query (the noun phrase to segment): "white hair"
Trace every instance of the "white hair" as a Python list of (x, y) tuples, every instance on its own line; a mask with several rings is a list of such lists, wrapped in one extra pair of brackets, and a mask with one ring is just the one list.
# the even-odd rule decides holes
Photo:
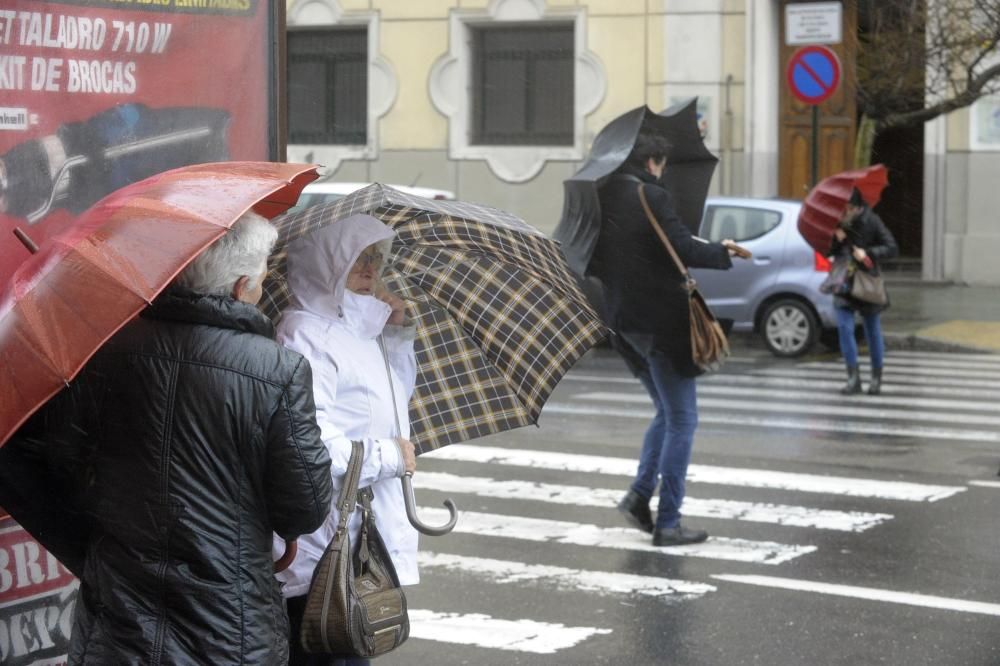
[(176, 278), (176, 283), (197, 293), (209, 295), (229, 295), (237, 281), (244, 276), (249, 277), (248, 288), (256, 288), (258, 279), (263, 271), (277, 239), (277, 230), (267, 219), (253, 212), (247, 212), (234, 223), (228, 232), (214, 242), (193, 260)]

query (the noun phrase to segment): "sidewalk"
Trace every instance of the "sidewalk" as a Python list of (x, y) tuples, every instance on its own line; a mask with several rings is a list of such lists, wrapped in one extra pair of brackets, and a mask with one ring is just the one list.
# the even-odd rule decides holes
[(882, 326), (887, 348), (893, 349), (912, 349), (923, 350), (1000, 353), (1000, 287), (983, 287), (919, 282), (914, 280), (891, 280), (887, 282), (891, 305), (882, 318)]

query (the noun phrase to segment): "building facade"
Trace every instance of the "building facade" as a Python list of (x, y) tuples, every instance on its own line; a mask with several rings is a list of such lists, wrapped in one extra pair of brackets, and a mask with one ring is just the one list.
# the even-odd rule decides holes
[[(562, 210), (562, 182), (579, 168), (597, 132), (613, 118), (643, 103), (657, 111), (696, 95), (706, 144), (721, 159), (711, 188), (716, 195), (789, 196), (788, 90), (785, 79), (784, 0), (289, 0), (287, 7), (289, 70), (289, 159), (323, 163), (336, 180), (425, 186), (453, 190), (459, 198), (510, 210), (545, 232), (553, 231)], [(1000, 98), (989, 98), (925, 125), (922, 220), (898, 220), (896, 224), (922, 224), (920, 259), (924, 279), (1000, 285), (1000, 272), (988, 258), (1000, 252), (1000, 190), (993, 175), (1000, 167)], [(825, 168), (829, 171), (850, 166), (839, 157), (854, 134), (831, 110)], [(851, 77), (845, 76), (843, 100), (850, 100)], [(853, 105), (846, 103), (840, 118), (853, 116)]]

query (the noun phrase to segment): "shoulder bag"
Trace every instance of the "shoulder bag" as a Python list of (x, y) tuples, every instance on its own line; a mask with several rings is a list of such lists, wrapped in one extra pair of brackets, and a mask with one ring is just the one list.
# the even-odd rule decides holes
[[(355, 441), (352, 445), (352, 453), (338, 503), (340, 518), (336, 533), (317, 564), (308, 592), (300, 636), (301, 644), (307, 653), (343, 656), (373, 657), (389, 652), (404, 642), (410, 634), (406, 600), (389, 554), (376, 527), (371, 507), (372, 491), (370, 487), (358, 490), (363, 454), (363, 443)], [(347, 521), (359, 502), (361, 506), (362, 518), (357, 549), (352, 552)]]
[(855, 299), (868, 303), (879, 305), (885, 305), (888, 301), (888, 299), (883, 277), (873, 272), (870, 272), (859, 266), (854, 272), (851, 285), (850, 294)]
[(730, 354), (728, 341), (721, 327), (696, 287), (696, 283), (672, 246), (653, 214), (640, 184), (639, 188), (639, 196), (647, 218), (670, 255), (684, 279), (688, 298), (692, 360), (697, 367), (706, 373), (720, 369), (725, 360)]

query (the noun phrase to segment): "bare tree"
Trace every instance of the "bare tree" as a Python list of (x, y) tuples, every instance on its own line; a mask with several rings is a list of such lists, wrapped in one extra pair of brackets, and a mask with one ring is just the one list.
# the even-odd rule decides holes
[(890, 128), (921, 124), (939, 116), (970, 105), (980, 98), (1000, 90), (1000, 0), (860, 0), (857, 69), (857, 100), (861, 116), (855, 149), (855, 161), (858, 166), (870, 164), (875, 136)]

